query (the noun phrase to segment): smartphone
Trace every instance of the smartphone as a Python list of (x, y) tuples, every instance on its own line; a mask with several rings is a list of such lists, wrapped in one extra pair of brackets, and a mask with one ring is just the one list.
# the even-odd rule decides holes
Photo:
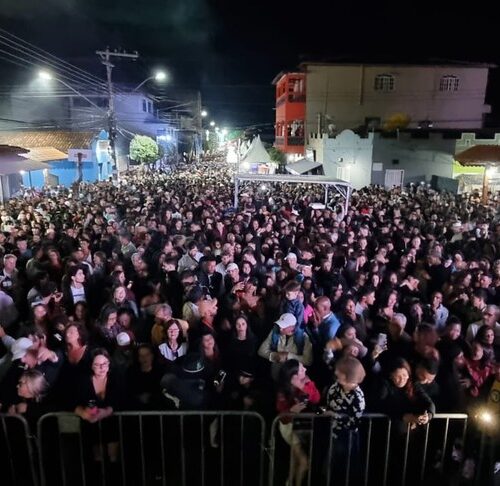
[(387, 344), (387, 334), (383, 333), (379, 333), (377, 339), (377, 343), (380, 347), (384, 348)]
[(227, 374), (224, 370), (220, 370), (217, 374), (214, 380), (214, 386), (219, 386), (223, 384)]

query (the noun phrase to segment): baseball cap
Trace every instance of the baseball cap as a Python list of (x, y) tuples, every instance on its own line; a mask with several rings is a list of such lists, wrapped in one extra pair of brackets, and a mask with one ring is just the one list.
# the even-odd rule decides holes
[(239, 268), (237, 264), (233, 263), (229, 263), (227, 267), (226, 266), (226, 271), (231, 271), (235, 270)]
[(27, 351), (34, 345), (31, 339), (23, 337), (16, 340), (12, 345), (11, 350), (12, 356), (12, 360), (22, 359), (27, 353)]
[(285, 260), (293, 259), (297, 260), (297, 255), (295, 253), (291, 252), (290, 253), (289, 252), (285, 258)]
[(120, 332), (116, 337), (116, 339), (118, 346), (128, 346), (130, 343), (131, 342), (129, 334), (125, 332)]
[(275, 323), (282, 329), (284, 329), (296, 325), (297, 321), (296, 317), (293, 314), (289, 313), (285, 313), (280, 316), (280, 317)]

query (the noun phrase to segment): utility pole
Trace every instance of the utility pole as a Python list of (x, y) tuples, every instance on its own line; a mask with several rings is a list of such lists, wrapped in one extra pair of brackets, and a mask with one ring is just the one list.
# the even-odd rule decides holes
[(112, 75), (112, 70), (114, 66), (111, 61), (112, 57), (121, 58), (125, 58), (133, 60), (136, 60), (139, 56), (137, 52), (131, 53), (114, 51), (110, 51), (108, 46), (105, 51), (98, 50), (96, 53), (101, 59), (101, 63), (106, 67), (108, 96), (108, 122), (109, 138), (112, 163), (113, 179), (117, 179), (117, 162), (115, 142), (116, 134), (116, 124)]
[(197, 120), (196, 127), (196, 159), (199, 163), (201, 154), (203, 140), (202, 133), (202, 127), (203, 125), (201, 111), (202, 113), (201, 92), (199, 91), (197, 92), (196, 111), (196, 116)]

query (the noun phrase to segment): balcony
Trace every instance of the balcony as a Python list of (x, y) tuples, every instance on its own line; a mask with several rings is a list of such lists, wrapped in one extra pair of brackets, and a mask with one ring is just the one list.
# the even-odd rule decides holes
[(305, 103), (306, 99), (306, 95), (303, 93), (293, 93), (288, 95), (284, 94), (283, 94), (278, 97), (276, 101), (276, 107), (278, 107), (285, 103), (285, 102), (290, 103)]
[(287, 144), (289, 146), (303, 146), (304, 144), (304, 137), (288, 137)]
[(276, 136), (275, 139), (275, 145), (285, 146), (285, 137), (280, 137)]

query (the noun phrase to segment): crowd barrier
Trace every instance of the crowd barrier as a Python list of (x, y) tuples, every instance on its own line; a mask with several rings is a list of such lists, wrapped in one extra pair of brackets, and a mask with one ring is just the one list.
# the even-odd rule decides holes
[(0, 414), (0, 485), (27, 486), (38, 486), (38, 480), (36, 462), (34, 451), (35, 447), (34, 440), (30, 434), (28, 424), (23, 417), (16, 415), (6, 415)]
[[(110, 419), (90, 426), (72, 414), (49, 414), (42, 417), (38, 423), (39, 460), (42, 486), (68, 485), (81, 486), (98, 484), (132, 486), (159, 485), (163, 486), (176, 485), (261, 485), (263, 481), (265, 426), (263, 418), (257, 414), (249, 412), (125, 412), (117, 413)], [(116, 462), (113, 460), (109, 444), (118, 443)]]
[[(114, 414), (111, 420), (99, 422), (91, 426), (70, 413), (45, 414), (31, 430), (23, 417), (0, 415), (0, 485), (5, 486), (83, 486), (216, 485), (297, 486), (293, 472), (298, 458), (291, 450), (298, 445), (305, 460), (305, 473), (301, 486), (341, 485), (354, 486), (478, 485), (493, 485), (492, 464), (500, 458), (495, 458), (494, 439), (487, 434), (479, 434), (476, 427), (470, 427), (467, 414), (438, 414), (426, 425), (412, 429), (383, 415), (371, 414), (364, 415), (358, 432), (335, 438), (333, 432), (335, 421), (331, 415), (304, 414), (281, 415), (273, 421), (270, 431), (266, 431), (264, 419), (259, 414), (248, 412), (123, 412)], [(462, 475), (464, 462), (469, 456), (475, 459), (475, 477), (464, 483)], [(287, 442), (282, 437), (286, 427), (289, 433)], [(279, 424), (284, 422), (291, 424), (284, 428)]]
[[(306, 466), (302, 485), (389, 486), (446, 485), (473, 484), (488, 485), (493, 484), (491, 461), (485, 461), (485, 450), (494, 450), (485, 443), (490, 439), (475, 428), (468, 427), (468, 416), (464, 414), (436, 414), (427, 425), (411, 428), (399, 421), (391, 421), (386, 415), (374, 414), (364, 414), (358, 431), (339, 435), (333, 433), (335, 419), (329, 414), (290, 414), (277, 416), (271, 427), (270, 447), (269, 486), (296, 484), (302, 461)], [(464, 462), (467, 458), (473, 458), (473, 478), (468, 481), (463, 478)], [(299, 456), (293, 453), (293, 447), (300, 447)]]

